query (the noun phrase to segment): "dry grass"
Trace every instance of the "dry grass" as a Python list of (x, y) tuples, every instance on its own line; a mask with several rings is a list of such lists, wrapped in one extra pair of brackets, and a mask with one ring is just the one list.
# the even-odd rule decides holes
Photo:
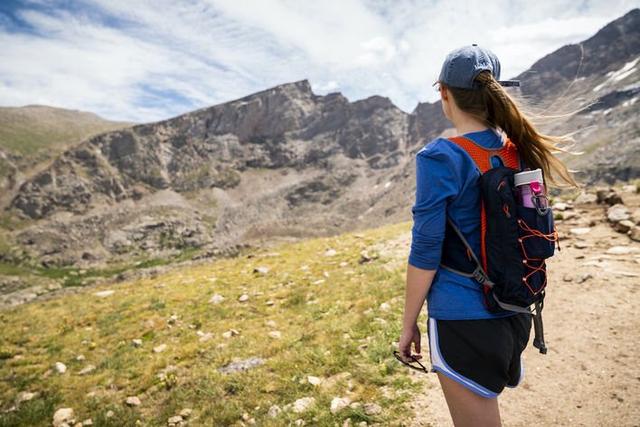
[[(189, 425), (239, 425), (245, 412), (261, 426), (287, 425), (300, 417), (310, 425), (332, 426), (347, 419), (398, 426), (411, 417), (405, 406), (416, 387), (403, 367), (392, 357), (393, 343), (399, 338), (404, 290), (404, 268), (389, 269), (383, 256), (360, 264), (360, 252), (410, 229), (408, 222), (362, 232), (285, 244), (194, 267), (177, 269), (161, 277), (132, 281), (112, 288), (116, 293), (103, 299), (95, 295), (99, 288), (49, 301), (28, 304), (1, 313), (0, 352), (0, 410), (9, 409), (20, 391), (39, 392), (38, 397), (10, 412), (0, 414), (0, 425), (50, 425), (53, 412), (60, 407), (74, 407), (78, 419), (92, 418), (95, 425), (166, 425), (167, 419), (185, 407), (195, 410)], [(360, 408), (347, 408), (333, 415), (328, 407), (335, 396), (350, 396), (355, 402), (376, 402), (384, 408), (380, 415), (368, 415)], [(300, 415), (287, 410), (274, 419), (266, 415), (271, 405), (283, 406), (307, 395), (316, 398), (316, 405)], [(254, 356), (266, 359), (264, 364), (244, 372), (224, 374), (216, 370), (237, 358), (243, 359)], [(309, 374), (326, 379), (346, 371), (352, 375), (328, 387), (314, 386), (305, 380)], [(123, 404), (126, 396), (139, 395), (142, 405), (132, 409)], [(67, 372), (59, 375), (51, 367), (58, 361), (67, 365)], [(217, 292), (226, 298), (221, 304), (209, 304), (210, 297)], [(162, 381), (157, 375), (171, 365), (176, 370)], [(93, 372), (81, 376), (78, 371), (90, 364), (97, 366)], [(225, 339), (222, 334), (232, 328), (241, 334)], [(155, 353), (151, 350), (162, 343), (167, 345), (165, 352)], [(201, 342), (198, 332), (213, 334), (211, 339)], [(253, 271), (259, 266), (270, 268), (266, 275)], [(282, 332), (279, 339), (267, 335), (272, 329)], [(138, 348), (132, 345), (132, 339), (142, 339), (143, 345)], [(244, 292), (250, 296), (248, 302), (237, 301)], [(382, 302), (389, 302), (391, 310), (380, 309)], [(331, 248), (338, 252), (333, 256), (323, 255)], [(110, 418), (105, 415), (110, 409), (116, 414)], [(347, 392), (350, 378), (353, 393)], [(84, 361), (75, 360), (82, 353)], [(275, 321), (273, 328), (265, 322)]]

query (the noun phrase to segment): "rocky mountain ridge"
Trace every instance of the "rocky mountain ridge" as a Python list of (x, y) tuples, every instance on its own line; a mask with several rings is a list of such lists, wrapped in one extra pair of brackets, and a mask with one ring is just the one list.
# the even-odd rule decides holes
[(410, 149), (422, 138), (438, 134), (446, 128), (444, 117), (431, 106), (428, 115), (431, 120), (427, 129), (420, 124), (425, 115), (419, 115), (428, 106), (419, 106), (413, 114), (407, 115), (386, 98), (375, 96), (351, 103), (338, 92), (322, 96), (314, 95), (308, 80), (282, 85), (233, 101), (156, 123), (133, 126), (132, 128), (100, 135), (66, 152), (47, 169), (25, 184), (10, 205), (33, 219), (43, 218), (61, 210), (84, 213), (94, 201), (120, 201), (126, 198), (136, 198), (142, 193), (170, 188), (179, 192), (215, 187), (223, 189), (234, 187), (239, 181), (238, 173), (248, 168), (260, 169), (327, 167), (329, 157), (340, 155), (352, 160), (364, 159), (371, 169), (384, 169), (397, 166), (407, 159)]

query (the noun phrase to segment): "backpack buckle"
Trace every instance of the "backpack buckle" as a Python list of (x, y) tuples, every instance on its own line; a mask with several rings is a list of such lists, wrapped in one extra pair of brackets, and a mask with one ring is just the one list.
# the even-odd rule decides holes
[(478, 266), (473, 272), (472, 274), (473, 278), (479, 282), (480, 284), (485, 285), (491, 287), (493, 287), (494, 283), (490, 280), (484, 271)]

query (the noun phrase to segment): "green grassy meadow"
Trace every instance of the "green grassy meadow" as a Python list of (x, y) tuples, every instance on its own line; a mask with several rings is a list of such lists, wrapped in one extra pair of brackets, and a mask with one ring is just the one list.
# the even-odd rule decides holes
[[(402, 425), (414, 415), (405, 406), (420, 389), (407, 370), (391, 354), (399, 337), (404, 299), (405, 266), (389, 268), (383, 255), (374, 255), (370, 261), (361, 260), (361, 252), (409, 230), (411, 225), (407, 222), (370, 230), (277, 245), (267, 249), (252, 250), (235, 257), (187, 267), (179, 267), (162, 276), (141, 279), (116, 285), (87, 288), (78, 293), (0, 311), (0, 426), (50, 426), (54, 412), (61, 407), (74, 408), (76, 421), (91, 419), (94, 426), (167, 426), (167, 420), (186, 408), (193, 409), (187, 425), (251, 425), (270, 426), (293, 425), (298, 418), (313, 426), (341, 426), (348, 417), (355, 424)], [(354, 402), (379, 404), (383, 411), (373, 414), (354, 404), (334, 413), (330, 409), (332, 398), (347, 396)], [(265, 363), (245, 371), (224, 373), (217, 370), (235, 360), (259, 356)], [(303, 397), (313, 397), (316, 403), (300, 414), (283, 407)], [(34, 399), (15, 405), (18, 392), (36, 392)], [(124, 403), (127, 396), (139, 396), (141, 405), (130, 407)], [(61, 374), (54, 369), (55, 362), (65, 363), (67, 370)], [(274, 417), (268, 413), (273, 404), (284, 409)], [(209, 301), (217, 293), (225, 298), (217, 304)], [(96, 296), (97, 291), (114, 290), (111, 296)], [(310, 384), (308, 376), (321, 378), (320, 384)], [(161, 353), (152, 349), (161, 345), (167, 346)], [(79, 374), (91, 364), (96, 369)], [(139, 347), (131, 343), (134, 339), (143, 341)], [(239, 333), (224, 337), (233, 329)], [(238, 301), (246, 293), (248, 300)]]

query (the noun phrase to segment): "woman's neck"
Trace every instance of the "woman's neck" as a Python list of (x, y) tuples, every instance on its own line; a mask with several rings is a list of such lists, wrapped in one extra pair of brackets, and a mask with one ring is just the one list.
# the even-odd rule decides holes
[(488, 129), (488, 126), (484, 123), (472, 117), (466, 116), (457, 116), (459, 117), (454, 117), (452, 121), (456, 129), (458, 135), (460, 135), (472, 132), (482, 131)]
[(463, 124), (456, 124), (455, 127), (458, 134), (460, 135), (472, 132), (476, 132), (486, 130), (489, 128), (484, 124), (480, 123), (465, 123)]

